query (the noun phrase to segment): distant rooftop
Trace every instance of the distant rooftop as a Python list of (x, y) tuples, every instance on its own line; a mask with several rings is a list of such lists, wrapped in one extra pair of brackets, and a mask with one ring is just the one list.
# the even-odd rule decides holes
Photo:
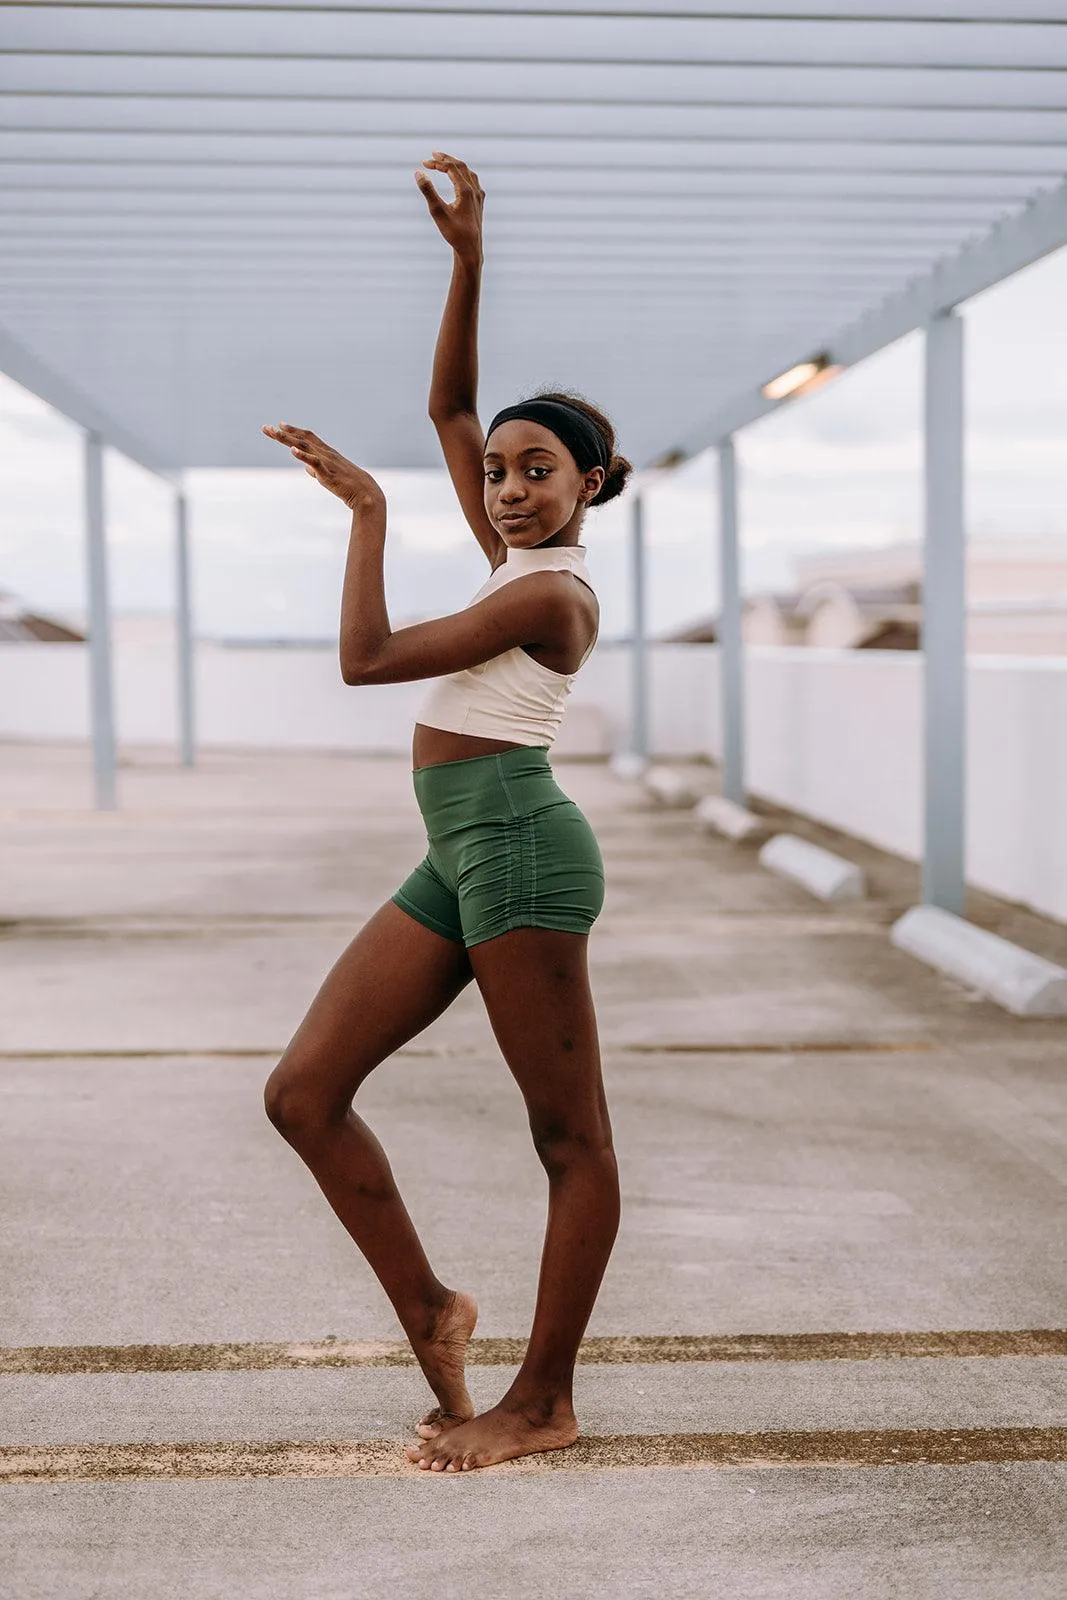
[[(922, 617), (922, 553), (920, 545), (902, 542), (896, 545), (825, 552), (797, 558), (797, 585), (791, 592), (751, 596), (745, 603), (743, 631), (747, 643), (769, 645), (805, 645), (867, 649), (919, 649)], [(977, 539), (970, 541), (967, 554), (967, 648), (974, 653), (1067, 655), (1067, 535), (1063, 538)], [(666, 638), (675, 642), (715, 642), (717, 619), (709, 614), (671, 632)]]
[(29, 611), (18, 597), (8, 591), (0, 590), (0, 642), (84, 642), (86, 635), (52, 618)]

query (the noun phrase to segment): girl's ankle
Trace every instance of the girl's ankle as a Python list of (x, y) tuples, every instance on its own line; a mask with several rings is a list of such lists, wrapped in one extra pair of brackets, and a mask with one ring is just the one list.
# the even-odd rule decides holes
[(499, 1403), (508, 1410), (520, 1412), (532, 1421), (548, 1422), (560, 1417), (570, 1417), (574, 1415), (572, 1390), (570, 1384), (562, 1384), (557, 1380), (546, 1380), (540, 1383), (533, 1378), (520, 1386), (513, 1386)]

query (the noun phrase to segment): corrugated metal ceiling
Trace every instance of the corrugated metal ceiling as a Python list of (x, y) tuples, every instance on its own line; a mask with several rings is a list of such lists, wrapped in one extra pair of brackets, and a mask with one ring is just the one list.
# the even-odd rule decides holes
[(259, 423), (284, 417), (309, 424), (372, 467), (438, 465), (437, 443), (424, 413), (430, 358), (450, 262), (411, 175), (432, 147), (455, 151), (477, 169), (488, 196), (483, 413), (547, 382), (580, 389), (612, 412), (626, 453), (648, 463), (750, 388), (1059, 182), (1067, 164), (1067, 6), (1047, 0), (778, 4), (542, 5), (191, 3), (0, 4), (0, 324), (176, 467), (277, 464)]

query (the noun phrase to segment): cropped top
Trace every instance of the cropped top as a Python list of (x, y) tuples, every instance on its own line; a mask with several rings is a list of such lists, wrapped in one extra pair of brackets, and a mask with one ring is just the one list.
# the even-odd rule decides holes
[[(518, 745), (551, 746), (562, 720), (564, 705), (577, 673), (561, 674), (538, 662), (519, 645), (485, 662), (434, 680), (418, 711), (416, 721), (432, 728), (508, 741)], [(509, 549), (504, 561), (468, 604), (475, 604), (514, 579), (539, 571), (566, 570), (593, 589), (585, 563), (584, 545), (551, 548)], [(578, 666), (583, 665), (597, 641), (595, 636)]]

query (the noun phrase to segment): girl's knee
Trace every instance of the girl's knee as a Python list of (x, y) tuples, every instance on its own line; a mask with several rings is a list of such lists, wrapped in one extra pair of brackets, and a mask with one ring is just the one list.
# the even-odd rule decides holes
[(531, 1131), (536, 1152), (550, 1179), (564, 1174), (577, 1166), (591, 1161), (600, 1162), (606, 1157), (614, 1158), (610, 1125), (604, 1120), (598, 1119), (592, 1123), (575, 1123), (563, 1118), (531, 1118)]
[(264, 1092), (264, 1104), (267, 1117), (280, 1134), (290, 1143), (298, 1143), (303, 1139), (324, 1131), (337, 1121), (336, 1109), (312, 1088), (305, 1074), (284, 1057), (268, 1078)]

